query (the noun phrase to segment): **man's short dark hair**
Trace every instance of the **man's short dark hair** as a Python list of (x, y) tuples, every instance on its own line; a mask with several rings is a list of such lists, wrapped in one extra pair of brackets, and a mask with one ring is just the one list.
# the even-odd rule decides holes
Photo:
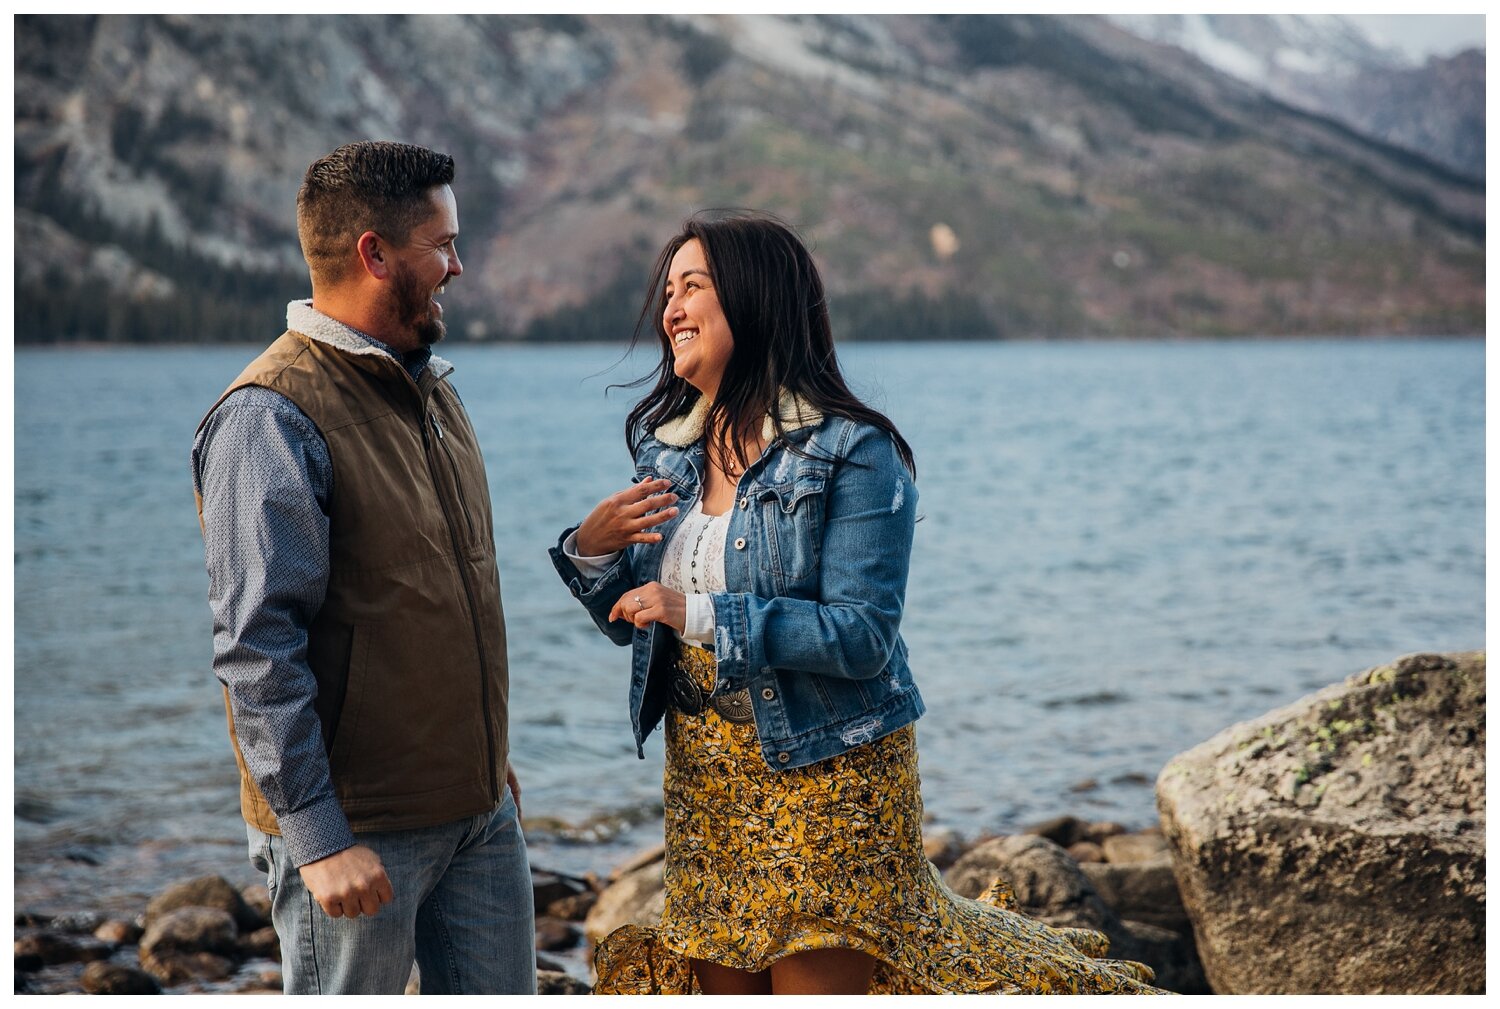
[(315, 282), (338, 282), (352, 262), (352, 249), (360, 234), (371, 230), (397, 245), (406, 243), (412, 229), (432, 211), (428, 195), (433, 188), (451, 183), (454, 176), (454, 158), (420, 146), (386, 141), (366, 141), (344, 145), (314, 162), (307, 170), (297, 198), (297, 223), (302, 250)]

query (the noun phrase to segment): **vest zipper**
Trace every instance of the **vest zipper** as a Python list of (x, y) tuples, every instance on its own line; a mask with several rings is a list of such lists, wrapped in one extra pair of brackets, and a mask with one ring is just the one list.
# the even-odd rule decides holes
[[(499, 804), (499, 787), (496, 766), (496, 747), (492, 722), (489, 688), (489, 665), (477, 609), (477, 602), (459, 539), (445, 498), (441, 491), (427, 424), (420, 424), (424, 448), (431, 476), (448, 524), (453, 545), (455, 560), (469, 605), (480, 668), (481, 703), (488, 753), (490, 801)], [(427, 414), (427, 396), (422, 397), (423, 413)], [(450, 464), (454, 465), (455, 485), (458, 485), (456, 466), (449, 454)], [(439, 430), (436, 421), (433, 416), (433, 427)]]
[(475, 526), (465, 497), (456, 462), (451, 449), (447, 446), (444, 433), (435, 413), (430, 413), (429, 417), (433, 428), (448, 460), (454, 479), (454, 484), (457, 490), (460, 507), (464, 515), (471, 540), (476, 538)]

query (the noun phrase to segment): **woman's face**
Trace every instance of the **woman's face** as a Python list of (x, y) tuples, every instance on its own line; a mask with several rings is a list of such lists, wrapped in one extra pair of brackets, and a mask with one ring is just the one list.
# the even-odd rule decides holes
[(692, 238), (677, 251), (670, 264), (665, 287), (666, 304), (661, 323), (672, 347), (674, 372), (711, 400), (715, 397), (734, 347), (733, 338), (719, 301), (701, 244)]

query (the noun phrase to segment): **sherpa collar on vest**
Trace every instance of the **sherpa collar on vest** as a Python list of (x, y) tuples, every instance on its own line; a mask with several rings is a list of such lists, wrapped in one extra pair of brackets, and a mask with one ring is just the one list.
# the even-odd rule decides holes
[[(311, 299), (290, 302), (287, 307), (287, 328), (351, 355), (382, 356), (391, 357), (404, 367), (403, 362), (384, 347), (373, 342), (373, 338), (313, 308)], [(442, 379), (454, 370), (453, 364), (433, 353), (426, 365), (437, 379)]]
[[(690, 411), (664, 423), (654, 431), (654, 436), (663, 443), (680, 448), (696, 443), (704, 434), (710, 402), (701, 395)], [(801, 397), (783, 389), (778, 396), (777, 410), (783, 429), (788, 431), (819, 425), (823, 419), (822, 413)], [(772, 418), (769, 414), (763, 419), (762, 436), (768, 442), (775, 436), (775, 427)]]

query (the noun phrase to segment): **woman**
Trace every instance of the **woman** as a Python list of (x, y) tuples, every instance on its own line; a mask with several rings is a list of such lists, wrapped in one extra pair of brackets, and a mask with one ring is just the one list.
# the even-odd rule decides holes
[(561, 575), (611, 641), (632, 646), (630, 709), (638, 749), (664, 715), (667, 728), (665, 910), (659, 930), (626, 925), (602, 941), (596, 955), (599, 992), (832, 993), (955, 991), (1150, 991), (1148, 968), (1090, 957), (1103, 951), (1103, 935), (1049, 928), (1012, 911), (952, 895), (923, 855), (913, 723), (924, 711), (899, 632), (917, 502), (912, 451), (891, 422), (852, 395), (838, 369), (821, 279), (805, 247), (786, 226), (764, 215), (691, 218), (657, 258), (650, 295), (662, 355), (653, 387), (630, 413), (625, 430), (636, 467), (635, 484), (605, 499), (550, 552)]

